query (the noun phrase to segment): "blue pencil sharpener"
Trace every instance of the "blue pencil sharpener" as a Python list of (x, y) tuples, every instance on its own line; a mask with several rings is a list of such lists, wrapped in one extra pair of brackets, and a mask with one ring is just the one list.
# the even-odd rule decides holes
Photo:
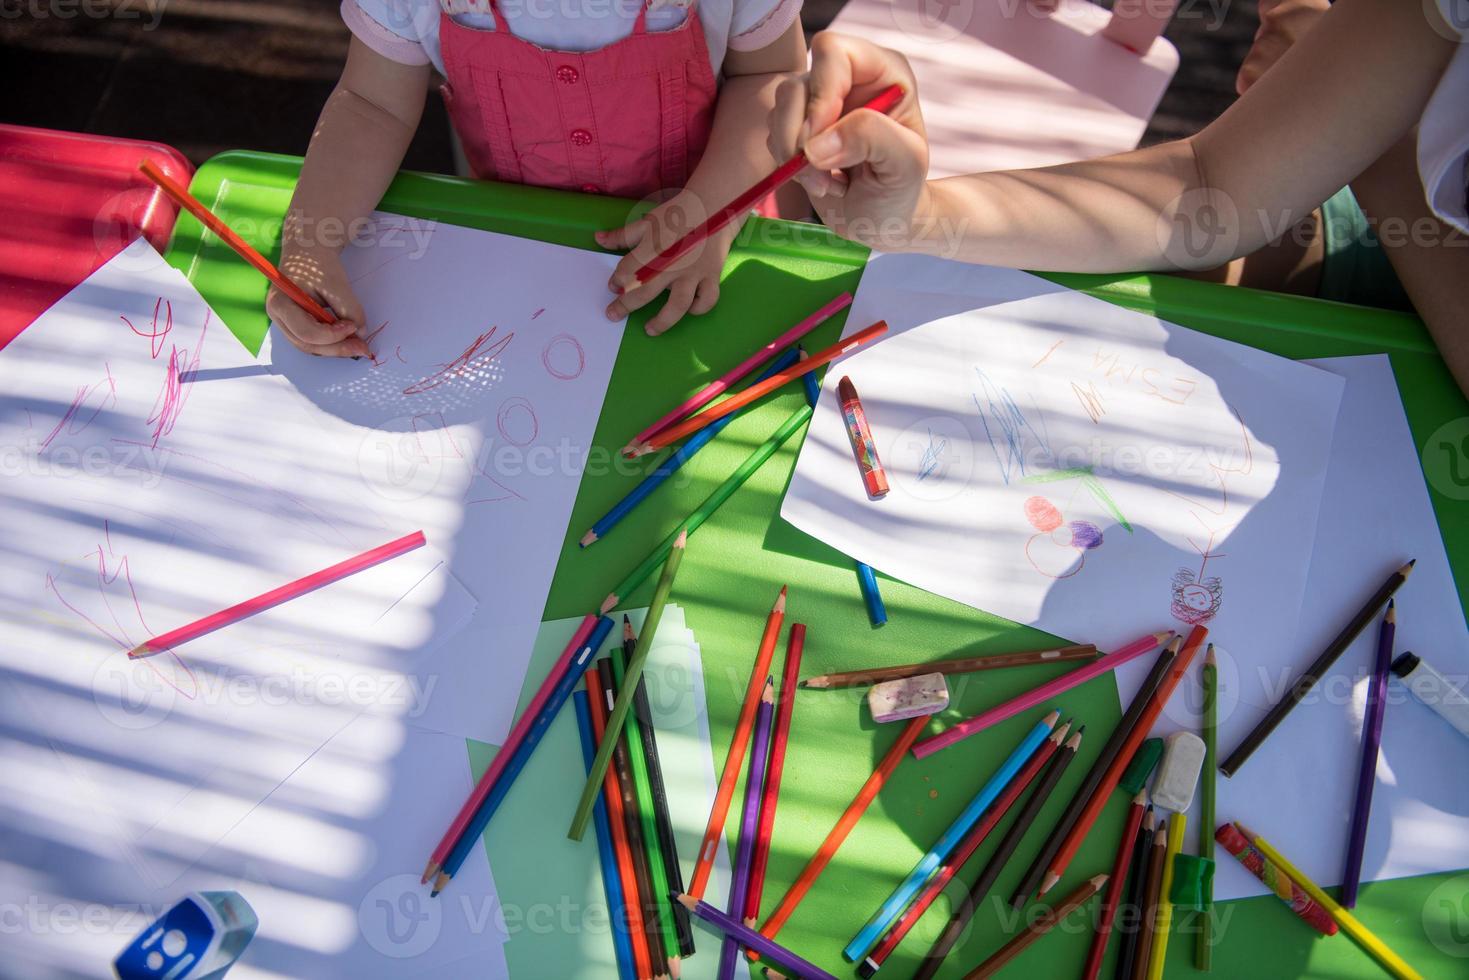
[(191, 892), (145, 929), (113, 962), (118, 980), (214, 980), (223, 976), (255, 935), (258, 920), (252, 908), (238, 893), (231, 891)]

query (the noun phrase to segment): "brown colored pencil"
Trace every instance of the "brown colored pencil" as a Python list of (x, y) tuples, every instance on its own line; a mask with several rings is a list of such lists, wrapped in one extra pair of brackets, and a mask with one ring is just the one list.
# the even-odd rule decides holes
[(1037, 664), (1056, 663), (1095, 658), (1098, 651), (1094, 644), (1081, 644), (1052, 649), (1002, 654), (983, 655), (890, 667), (832, 673), (808, 678), (800, 682), (801, 688), (826, 689), (862, 686), (932, 673), (950, 675)]
[(982, 980), (995, 974), (1015, 957), (1097, 893), (1107, 880), (1109, 875), (1099, 874), (1085, 882), (1054, 907), (1044, 909), (1035, 924), (1023, 930), (978, 966), (965, 975), (964, 980)]
[(1138, 935), (1132, 967), (1132, 980), (1145, 980), (1149, 967), (1152, 949), (1157, 937), (1158, 911), (1166, 862), (1167, 840), (1167, 823), (1160, 819), (1153, 835), (1140, 909), (1142, 914), (1138, 927)]

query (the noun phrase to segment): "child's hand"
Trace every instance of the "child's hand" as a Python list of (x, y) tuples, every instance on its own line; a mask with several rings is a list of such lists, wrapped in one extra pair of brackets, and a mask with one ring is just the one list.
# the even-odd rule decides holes
[[(928, 165), (928, 146), (918, 103), (916, 79), (903, 55), (856, 38), (824, 31), (813, 38), (811, 71), (781, 84), (771, 116), (770, 152), (781, 161), (804, 148), (811, 165), (798, 176), (823, 221), (843, 236), (879, 247), (900, 248), (912, 236), (912, 221), (924, 191)], [(890, 115), (862, 109), (842, 115), (896, 82), (904, 89), (903, 99)]]
[(351, 288), (337, 252), (327, 249), (300, 249), (284, 251), (280, 271), (339, 318), (335, 324), (322, 324), (273, 285), (267, 295), (266, 310), (292, 344), (307, 353), (323, 356), (370, 356), (370, 349), (360, 336), (365, 320), (363, 308)]
[[(721, 273), (728, 253), (744, 222), (737, 219), (703, 241), (644, 284), (619, 295), (605, 310), (609, 320), (618, 320), (644, 306), (666, 290), (669, 296), (661, 310), (646, 323), (645, 331), (655, 337), (676, 324), (686, 314), (701, 315), (711, 310), (719, 298)], [(631, 249), (614, 270), (608, 285), (613, 292), (632, 282), (638, 268), (706, 219), (709, 210), (694, 192), (686, 190), (622, 228), (596, 232), (596, 241), (606, 249)]]

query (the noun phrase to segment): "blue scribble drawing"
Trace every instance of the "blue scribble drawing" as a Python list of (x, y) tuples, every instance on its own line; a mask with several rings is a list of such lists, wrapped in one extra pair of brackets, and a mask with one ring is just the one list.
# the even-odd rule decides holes
[[(1028, 462), (1052, 465), (1053, 458), (1044, 429), (1044, 419), (1037, 408), (1037, 417), (1042, 425), (1039, 430), (1032, 424), (1008, 390), (994, 384), (981, 369), (976, 367), (980, 388), (972, 397), (1004, 482), (1007, 486), (1014, 475), (1024, 476)], [(1027, 460), (1027, 453), (1038, 450), (1038, 454)]]
[(941, 462), (941, 457), (948, 447), (948, 440), (940, 439), (936, 445), (931, 428), (927, 428), (928, 444), (924, 450), (919, 462), (917, 477), (921, 481), (931, 475)]

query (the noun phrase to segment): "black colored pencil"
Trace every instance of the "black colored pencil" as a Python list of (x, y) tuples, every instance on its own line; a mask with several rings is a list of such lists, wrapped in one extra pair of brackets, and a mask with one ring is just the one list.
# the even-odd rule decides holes
[(1157, 937), (1158, 913), (1166, 862), (1167, 840), (1167, 821), (1158, 820), (1150, 842), (1144, 885), (1140, 906), (1142, 911), (1132, 968), (1132, 980), (1145, 980), (1149, 966), (1152, 947)]
[(1099, 755), (1010, 898), (1011, 905), (1018, 909), (1023, 907), (1037, 890), (1044, 875), (1049, 871), (1052, 860), (1090, 800), (1093, 793), (1166, 676), (1178, 654), (1178, 646), (1170, 640), (1159, 655), (1133, 700), (1104, 745)]
[(1290, 690), (1276, 703), (1218, 768), (1227, 777), (1232, 777), (1289, 713), (1330, 669), (1338, 658), (1367, 625), (1376, 619), (1378, 612), (1408, 578), (1415, 563), (1414, 559), (1399, 567), (1359, 609), (1356, 614), (1291, 686)]
[[(1150, 802), (1137, 832), (1123, 901), (1117, 912), (1117, 920), (1120, 924), (1121, 938), (1114, 970), (1114, 980), (1130, 980), (1137, 951), (1138, 941), (1144, 922), (1141, 906), (1146, 870), (1151, 854), (1149, 846), (1155, 829), (1155, 816)], [(1123, 918), (1129, 908), (1136, 911), (1136, 921), (1130, 927)]]
[[(668, 953), (664, 944), (658, 906), (654, 893), (635, 786), (632, 777), (625, 739), (618, 738), (613, 749), (611, 764), (623, 801), (624, 820), (643, 919), (644, 931), (655, 977), (669, 976)], [(609, 711), (617, 693), (610, 660), (598, 660), (597, 667)]]
[(1077, 753), (1086, 726), (1082, 726), (1053, 757), (967, 894), (965, 899), (958, 903), (943, 931), (926, 954), (912, 980), (929, 980), (937, 971), (966, 930), (973, 915), (985, 898), (1025, 834), (1033, 825), (1036, 815), (1048, 800), (1057, 784)]
[[(649, 785), (654, 803), (657, 837), (670, 887), (674, 892), (683, 893), (684, 885), (676, 845), (646, 684), (641, 678), (634, 693), (633, 712), (638, 722), (641, 746), (645, 759)], [(692, 956), (695, 951), (690, 915), (684, 905), (670, 901), (681, 956)], [(636, 640), (628, 616), (623, 616), (624, 629), (621, 654), (625, 660), (631, 656)]]

